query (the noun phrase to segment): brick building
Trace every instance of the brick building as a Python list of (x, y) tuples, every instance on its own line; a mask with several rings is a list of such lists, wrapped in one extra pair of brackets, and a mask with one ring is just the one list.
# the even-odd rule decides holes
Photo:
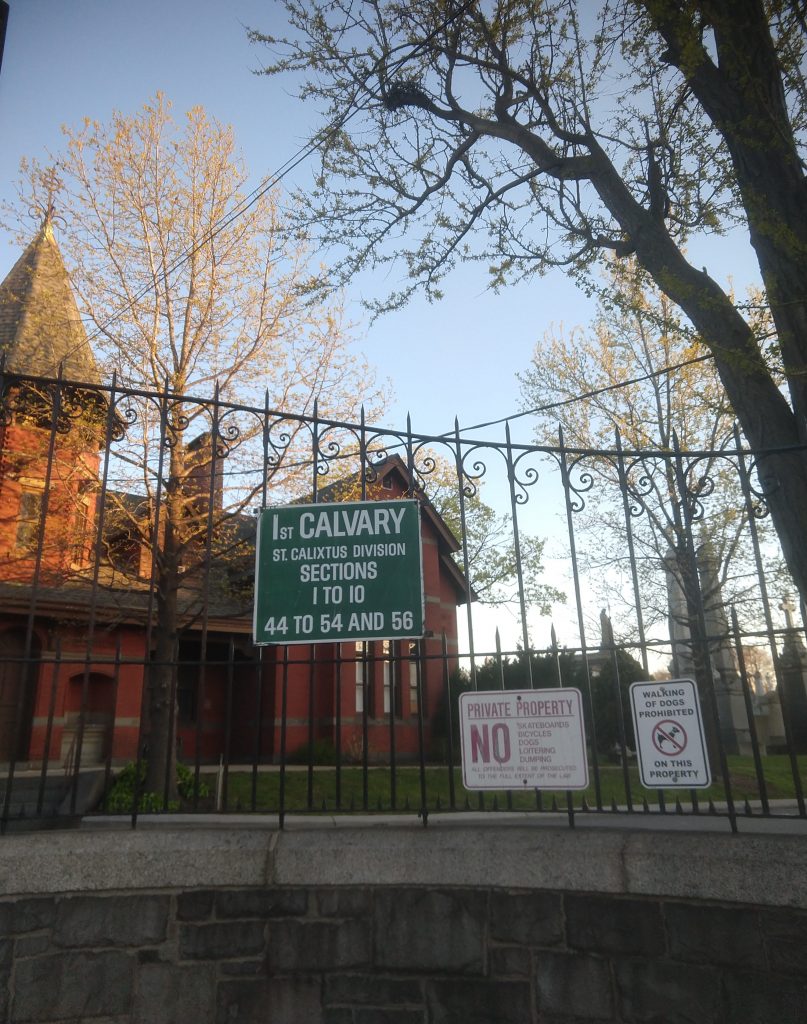
[[(2, 373), (2, 416), (0, 420), (0, 761), (71, 761), (80, 742), (83, 765), (108, 758), (117, 763), (134, 757), (140, 740), (144, 696), (153, 650), (150, 556), (110, 512), (112, 504), (152, 516), (147, 499), (136, 494), (115, 494), (100, 487), (112, 435), (126, 426), (117, 422), (81, 320), (51, 225), (47, 220), (0, 286), (0, 369)], [(281, 711), (286, 688), (286, 751), (292, 753), (313, 739), (338, 744), (345, 755), (357, 755), (366, 735), (370, 760), (384, 760), (393, 745), (397, 756), (413, 757), (418, 750), (420, 693), (426, 751), (432, 749), (444, 699), (446, 672), (456, 664), (458, 607), (471, 593), (452, 556), (460, 544), (397, 456), (375, 464), (369, 497), (415, 496), (420, 501), (427, 633), (423, 640), (258, 648), (252, 645), (250, 579), (236, 591), (222, 586), (216, 573), (200, 580), (184, 580), (183, 593), (204, 605), (204, 615), (187, 613), (177, 641), (175, 681), (178, 747), (183, 759), (278, 760), (281, 747)], [(190, 473), (200, 495), (219, 494), (210, 484), (209, 438), (199, 437), (187, 446), (188, 459), (197, 459), (200, 471)], [(256, 519), (242, 514), (235, 522), (242, 541), (241, 574), (249, 578)], [(324, 490), (317, 500), (338, 500), (337, 492)]]

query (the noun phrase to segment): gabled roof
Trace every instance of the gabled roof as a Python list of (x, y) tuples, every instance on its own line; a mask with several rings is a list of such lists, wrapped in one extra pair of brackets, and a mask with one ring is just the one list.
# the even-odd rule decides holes
[[(477, 594), (468, 584), (466, 577), (451, 555), (459, 551), (462, 545), (452, 530), (434, 506), (425, 491), (412, 477), (403, 459), (397, 453), (369, 466), (373, 480), (366, 485), (367, 499), (378, 500), (384, 497), (383, 490), (391, 477), (396, 477), (400, 493), (411, 490), (412, 496), (420, 502), (422, 512), (433, 528), (438, 541), (439, 559), (461, 598), (460, 604), (466, 600), (470, 589), (471, 600), (477, 600)], [(318, 489), (317, 502), (356, 500), (360, 494), (360, 477), (356, 473)], [(310, 496), (303, 500), (309, 502), (313, 500)]]
[(98, 369), (82, 323), (64, 263), (55, 240), (50, 220), (46, 218), (38, 232), (0, 286), (0, 358), (4, 357), (6, 370), (38, 376), (57, 377), (61, 365), (64, 378), (89, 383), (100, 383)]

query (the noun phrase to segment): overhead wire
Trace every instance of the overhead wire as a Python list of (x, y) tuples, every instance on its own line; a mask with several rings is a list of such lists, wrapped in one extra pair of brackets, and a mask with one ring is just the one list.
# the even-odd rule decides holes
[[(369, 99), (335, 118), (315, 135), (306, 145), (301, 147), (276, 170), (262, 179), (260, 183), (231, 210), (222, 217), (198, 242), (183, 249), (165, 269), (164, 276), (171, 277), (204, 246), (243, 215), (265, 195), (367, 106)], [(428, 45), (435, 36), (446, 29), (471, 6), (475, 0), (467, 1), (432, 30), (423, 40), (389, 66), (388, 71), (396, 72)], [(133, 297), (116, 310), (88, 336), (88, 342), (95, 339), (130, 310), (143, 298), (158, 287), (153, 281), (143, 286)], [(365, 81), (377, 71), (383, 60), (379, 57), (365, 76)]]

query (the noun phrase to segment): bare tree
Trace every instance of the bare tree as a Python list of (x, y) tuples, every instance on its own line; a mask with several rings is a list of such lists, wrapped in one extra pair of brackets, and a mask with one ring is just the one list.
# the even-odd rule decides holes
[[(740, 599), (754, 570), (747, 560), (747, 513), (734, 458), (734, 418), (713, 362), (695, 334), (683, 326), (674, 306), (639, 270), (623, 263), (611, 266), (606, 291), (611, 301), (599, 305), (598, 314), (589, 328), (551, 329), (536, 347), (528, 370), (520, 376), (525, 409), (533, 409), (538, 420), (535, 439), (542, 444), (558, 444), (558, 427), (568, 448), (603, 451), (574, 461), (577, 474), (591, 473), (600, 480), (601, 494), (595, 511), (579, 513), (592, 541), (591, 567), (605, 572), (608, 599), (621, 600), (609, 574), (627, 558), (623, 490), (633, 511), (631, 533), (643, 590), (644, 620), (667, 619), (668, 607), (665, 574), (670, 573), (686, 597), (694, 619), (697, 603), (697, 573), (693, 579), (691, 540), (708, 553), (709, 579), (715, 591), (702, 594), (708, 608), (730, 595)], [(683, 495), (672, 457), (676, 444), (693, 471), (687, 480), (691, 493)], [(682, 512), (684, 500), (692, 504), (696, 494), (699, 518), (694, 539)], [(617, 442), (627, 453), (620, 465), (613, 454)], [(633, 596), (630, 586), (625, 600), (630, 606)]]
[[(90, 338), (106, 376), (142, 393), (127, 396), (117, 415), (127, 429), (117, 447), (106, 513), (120, 551), (134, 547), (141, 574), (152, 579), (156, 595), (147, 706), (149, 744), (147, 789), (161, 791), (164, 779), (174, 780), (174, 704), (177, 638), (195, 611), (180, 595), (194, 573), (211, 573), (217, 560), (231, 556), (240, 539), (233, 525), (257, 491), (239, 481), (238, 460), (260, 464), (259, 421), (222, 413), (219, 403), (234, 401), (305, 414), (318, 402), (320, 414), (357, 419), (362, 401), (372, 410), (377, 397), (371, 371), (353, 355), (339, 304), (312, 300), (312, 291), (322, 297), (322, 271), (310, 267), (305, 243), (282, 219), (276, 192), (246, 193), (247, 173), (231, 131), (196, 107), (177, 124), (167, 101), (160, 95), (133, 116), (115, 113), (107, 125), (87, 120), (77, 130), (65, 129), (66, 150), (54, 160), (61, 185), (55, 201), (63, 224), (61, 247), (82, 312), (93, 328)], [(44, 204), (42, 188), (53, 190), (53, 177), (35, 160), (22, 165), (21, 209)], [(273, 469), (278, 489), (294, 478), (295, 420), (289, 420)], [(214, 394), (212, 405), (191, 399)], [(224, 479), (225, 456), (230, 485)]]
[[(489, 267), (493, 286), (561, 266), (590, 285), (591, 265), (604, 255), (632, 256), (688, 318), (712, 354), (729, 400), (752, 447), (767, 453), (757, 463), (788, 565), (803, 596), (807, 597), (807, 323), (803, 273), (807, 251), (807, 192), (804, 171), (805, 82), (804, 78), (805, 20), (801, 4), (759, 0), (620, 0), (592, 3), (570, 0), (447, 0), (414, 4), (391, 0), (284, 0), (294, 34), (284, 41), (252, 33), (272, 48), (268, 73), (299, 72), (306, 79), (300, 95), (324, 108), (327, 124), (318, 137), (323, 163), (306, 223), (318, 226), (324, 240), (347, 245), (343, 269), (389, 262), (404, 266), (405, 281), (385, 304), (403, 303), (417, 287), (438, 297), (441, 279), (460, 261), (477, 258)], [(746, 225), (756, 255), (776, 336), (775, 346), (760, 337), (731, 294), (685, 256), (686, 240), (738, 224)], [(778, 366), (784, 373), (786, 392), (779, 387)]]

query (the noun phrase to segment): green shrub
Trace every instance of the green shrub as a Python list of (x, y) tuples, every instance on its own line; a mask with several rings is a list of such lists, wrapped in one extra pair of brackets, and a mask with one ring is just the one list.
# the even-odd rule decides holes
[(334, 743), (328, 739), (316, 739), (313, 744), (313, 759), (310, 754), (311, 746), (306, 742), (286, 756), (286, 764), (306, 765), (313, 761), (317, 765), (334, 765), (336, 761), (336, 749)]
[[(106, 811), (110, 813), (132, 813), (135, 791), (135, 783), (138, 775), (136, 762), (129, 762), (117, 775), (106, 799)], [(139, 775), (138, 813), (157, 813), (167, 809), (170, 813), (180, 809), (180, 801), (169, 800), (166, 809), (163, 795), (141, 789), (145, 784), (148, 763), (141, 761)], [(194, 795), (194, 772), (187, 766), (178, 762), (176, 767), (177, 771), (177, 784), (180, 797), (185, 801), (192, 800)], [(209, 786), (200, 780), (199, 787), (199, 797), (207, 797), (211, 792)]]

